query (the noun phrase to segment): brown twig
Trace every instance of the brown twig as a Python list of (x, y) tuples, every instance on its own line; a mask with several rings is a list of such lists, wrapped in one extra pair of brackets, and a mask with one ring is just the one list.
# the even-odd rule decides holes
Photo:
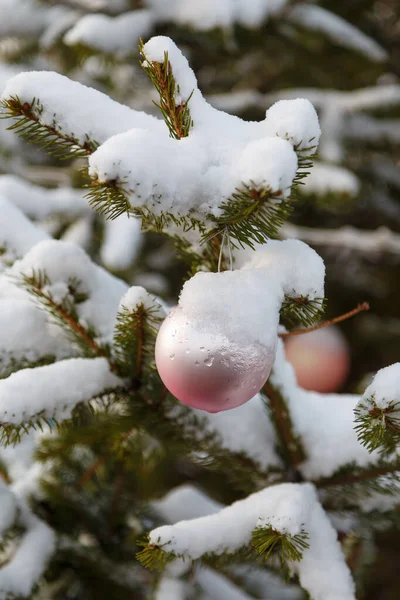
[(0, 468), (0, 476), (7, 484), (11, 484), (12, 482), (12, 481), (8, 474), (4, 469)]
[(75, 489), (77, 489), (81, 487), (85, 487), (92, 478), (99, 467), (103, 465), (106, 459), (106, 456), (99, 456), (85, 472), (74, 485)]
[(344, 474), (321, 479), (313, 482), (318, 488), (323, 488), (342, 485), (351, 485), (390, 474), (400, 470), (400, 463), (391, 464), (380, 467), (372, 467), (369, 469), (353, 472), (344, 473)]
[(384, 421), (387, 428), (388, 428), (396, 433), (400, 433), (400, 427), (395, 425), (390, 418), (385, 418), (385, 421)]
[(30, 103), (26, 102), (21, 105), (18, 100), (14, 98), (9, 98), (7, 102), (10, 109), (20, 114), (10, 115), (15, 118), (21, 117), (28, 119), (44, 128), (48, 133), (72, 146), (77, 146), (88, 155), (92, 154), (96, 149), (88, 142), (81, 143), (76, 138), (62, 133), (54, 127), (41, 122), (39, 117), (32, 112), (32, 106)]
[(141, 372), (142, 367), (143, 349), (143, 304), (139, 313), (138, 324), (136, 330), (137, 331), (138, 349), (136, 363), (136, 375), (139, 379)]
[(164, 63), (153, 62), (153, 64), (158, 81), (162, 94), (161, 99), (164, 103), (174, 128), (177, 139), (181, 139), (186, 136), (184, 129), (179, 119), (179, 114), (183, 111), (186, 106), (186, 103), (176, 106), (175, 99), (168, 82), (168, 78), (171, 73), (171, 66), (169, 60), (166, 65), (166, 70), (164, 70)]
[(337, 317), (328, 320), (306, 329), (301, 329), (279, 334), (279, 337), (284, 338), (293, 336), (306, 334), (338, 323), (348, 319), (358, 314), (363, 311), (368, 311), (370, 308), (369, 303), (365, 302), (360, 304), (354, 309)]
[(305, 453), (299, 441), (294, 434), (289, 412), (284, 399), (278, 389), (273, 386), (268, 380), (263, 386), (263, 390), (269, 400), (269, 405), (276, 428), (277, 433), (281, 441), (282, 450), (288, 464), (292, 469), (296, 470), (298, 466), (305, 458)]
[(69, 314), (62, 306), (57, 303), (49, 296), (43, 293), (43, 291), (37, 286), (34, 287), (37, 295), (45, 299), (51, 306), (71, 328), (93, 351), (97, 356), (106, 358), (108, 362), (111, 371), (118, 375), (119, 371), (117, 366), (110, 358), (102, 347), (87, 333), (86, 329)]

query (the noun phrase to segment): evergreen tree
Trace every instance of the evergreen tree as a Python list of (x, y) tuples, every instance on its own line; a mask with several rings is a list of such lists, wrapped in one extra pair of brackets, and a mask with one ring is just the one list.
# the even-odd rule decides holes
[[(29, 72), (11, 77), (3, 89), (3, 115), (12, 119), (11, 129), (52, 153), (51, 162), (7, 135), (3, 166), (15, 175), (0, 177), (2, 272), (0, 277), (1, 361), (0, 400), (2, 447), (2, 566), (0, 570), (0, 597), (63, 598), (214, 598), (309, 598), (324, 600), (362, 598), (365, 568), (373, 559), (374, 533), (398, 524), (400, 365), (383, 368), (361, 394), (322, 395), (299, 388), (284, 354), (282, 340), (301, 327), (312, 328), (325, 311), (323, 260), (302, 241), (275, 238), (301, 237), (317, 244), (343, 244), (343, 232), (312, 231), (286, 223), (290, 213), (301, 222), (301, 213), (316, 210), (316, 221), (328, 213), (336, 224), (346, 198), (356, 202), (370, 179), (358, 170), (365, 156), (382, 162), (376, 185), (395, 177), (383, 152), (377, 157), (364, 133), (374, 129), (375, 140), (390, 134), (397, 143), (395, 127), (361, 112), (399, 106), (398, 85), (385, 85), (361, 92), (289, 91), (278, 95), (273, 85), (250, 94), (222, 95), (243, 67), (238, 59), (243, 45), (251, 59), (245, 82), (262, 71), (261, 38), (273, 31), (275, 48), (287, 44), (292, 52), (324, 47), (326, 35), (368, 57), (371, 75), (360, 75), (363, 86), (388, 66), (388, 51), (324, 9), (308, 3), (273, 2), (224, 5), (226, 12), (182, 2), (147, 2), (145, 7), (116, 2), (108, 15), (89, 14), (93, 2), (2, 3), (4, 30), (6, 51), (36, 70), (51, 65), (130, 104), (135, 100), (132, 88), (123, 84), (140, 36), (170, 28), (177, 40), (190, 45), (201, 82), (215, 61), (215, 74), (208, 77), (213, 104), (249, 117), (263, 104), (273, 106), (251, 123), (208, 106), (184, 57), (169, 37), (155, 37), (140, 47), (141, 64), (155, 90), (162, 119), (111, 100), (108, 95), (53, 72)], [(175, 311), (142, 287), (131, 265), (137, 255), (140, 223), (154, 247), (161, 232), (185, 264), (188, 274)], [(36, 182), (65, 181), (61, 188), (46, 191), (20, 179), (21, 173), (31, 179), (41, 172)], [(351, 234), (346, 242), (367, 250), (378, 234)], [(348, 161), (356, 174), (330, 163), (347, 162), (346, 148), (356, 140), (363, 152)], [(319, 108), (324, 138), (317, 168), (312, 163), (321, 134), (316, 112), (308, 100), (291, 98), (309, 97)], [(379, 233), (383, 249), (392, 251), (399, 245), (395, 233)], [(279, 65), (279, 85), (297, 84), (294, 72)], [(386, 208), (395, 204), (398, 185), (387, 186)], [(327, 85), (323, 68), (316, 75), (319, 87)], [(188, 33), (187, 24), (209, 33)], [(95, 263), (102, 261), (119, 279)], [(90, 189), (72, 188), (84, 180)], [(351, 73), (361, 73), (358, 58)], [(73, 161), (63, 168), (60, 157)], [(264, 82), (272, 79), (267, 67)]]

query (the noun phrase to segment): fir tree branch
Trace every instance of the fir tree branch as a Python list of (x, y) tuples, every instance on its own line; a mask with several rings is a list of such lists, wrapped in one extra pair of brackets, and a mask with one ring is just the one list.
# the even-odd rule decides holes
[(226, 230), (234, 246), (236, 241), (241, 247), (249, 246), (254, 249), (256, 243), (263, 244), (266, 240), (276, 237), (279, 229), (290, 215), (291, 209), (290, 201), (280, 199), (280, 192), (273, 192), (269, 189), (258, 189), (251, 183), (236, 190), (229, 199), (220, 205), (221, 215), (217, 217), (209, 215), (210, 220), (216, 223), (215, 227), (203, 234), (202, 242), (210, 241), (214, 236), (222, 236)]
[(40, 357), (35, 360), (31, 360), (25, 357), (16, 358), (10, 354), (7, 356), (8, 360), (0, 359), (0, 379), (4, 379), (8, 377), (13, 373), (18, 371), (22, 369), (34, 368), (51, 364), (56, 361), (56, 356), (51, 354), (46, 354)]
[(293, 562), (302, 560), (302, 551), (310, 547), (308, 541), (309, 537), (303, 528), (300, 533), (293, 536), (286, 533), (282, 533), (278, 531), (270, 525), (256, 527), (252, 533), (252, 539), (251, 544), (264, 561), (267, 561), (273, 550), (280, 547), (279, 554), (282, 566), (289, 561)]
[[(46, 292), (42, 289), (50, 283), (46, 275), (42, 272), (35, 272), (31, 275), (24, 274), (17, 278), (17, 283), (26, 290), (38, 301), (40, 305), (50, 313), (53, 317), (70, 335), (73, 340), (78, 343), (79, 347), (83, 350), (85, 355), (93, 357), (105, 357), (109, 363), (110, 368), (115, 374), (119, 375), (119, 371), (118, 367), (111, 359), (109, 350), (107, 347), (100, 344), (95, 340), (95, 332), (89, 327), (84, 327), (80, 322), (73, 302), (66, 299), (60, 304), (53, 299), (50, 292)], [(76, 288), (77, 282), (71, 282), (70, 289), (75, 302), (81, 300), (81, 296)]]
[(163, 571), (168, 564), (178, 558), (178, 555), (173, 552), (169, 551), (168, 552), (163, 550), (163, 546), (156, 544), (150, 542), (149, 536), (148, 536), (142, 541), (138, 541), (138, 546), (144, 548), (136, 554), (136, 558), (142, 565), (144, 567), (150, 570)]
[(231, 197), (219, 206), (223, 213), (219, 216), (209, 215), (209, 219), (216, 223), (215, 227), (203, 234), (203, 241), (207, 241), (217, 235), (222, 235), (225, 230), (228, 234), (230, 239), (235, 241), (242, 247), (248, 246), (254, 249), (254, 244), (264, 244), (268, 239), (276, 237), (280, 228), (289, 217), (296, 197), (296, 191), (303, 182), (313, 164), (312, 157), (304, 156), (303, 153), (317, 150), (315, 145), (299, 150), (300, 145), (294, 148), (298, 158), (298, 167), (292, 184), (290, 197), (282, 200), (282, 191), (268, 188), (259, 188), (253, 182), (245, 183), (233, 193)]
[(117, 323), (115, 327), (114, 338), (115, 357), (120, 371), (125, 376), (136, 382), (135, 389), (141, 384), (143, 371), (144, 368), (154, 370), (154, 353), (156, 336), (162, 320), (159, 311), (159, 306), (154, 305), (146, 308), (142, 302), (136, 306), (135, 310), (130, 310), (124, 307), (121, 308), (117, 316)]
[[(293, 535), (281, 532), (267, 524), (263, 526), (258, 526), (253, 530), (249, 544), (234, 551), (227, 549), (222, 553), (209, 552), (202, 555), (199, 561), (214, 568), (221, 568), (225, 563), (246, 562), (267, 562), (273, 553), (279, 557), (282, 566), (286, 566), (288, 562), (297, 562), (301, 560), (303, 551), (309, 547), (308, 535), (303, 528), (299, 534)], [(148, 535), (145, 540), (137, 543), (144, 548), (135, 556), (143, 566), (151, 570), (163, 571), (168, 563), (178, 558), (191, 560), (191, 557), (185, 554), (178, 554), (173, 551), (165, 549), (170, 543), (160, 544), (150, 542), (150, 538)]]
[(371, 452), (376, 449), (388, 453), (393, 452), (400, 443), (400, 402), (392, 402), (383, 408), (375, 404), (374, 397), (360, 401), (354, 410), (355, 416), (355, 428), (359, 441)]
[(36, 144), (47, 152), (59, 158), (71, 158), (86, 157), (93, 153), (98, 146), (98, 143), (88, 138), (83, 144), (75, 137), (68, 135), (57, 129), (57, 124), (55, 119), (52, 125), (41, 122), (41, 116), (43, 112), (43, 108), (38, 99), (34, 98), (30, 103), (26, 102), (22, 103), (16, 95), (1, 101), (2, 110), (1, 114), (1, 118), (12, 118), (16, 121), (8, 129), (13, 131), (28, 142)]
[(326, 298), (316, 298), (311, 300), (306, 296), (293, 297), (286, 294), (280, 310), (280, 321), (290, 328), (300, 324), (304, 327), (310, 327), (317, 321), (321, 319), (326, 307)]
[(105, 455), (99, 455), (93, 462), (90, 466), (83, 474), (75, 484), (75, 488), (78, 489), (81, 487), (85, 487), (95, 474), (98, 469), (103, 465), (107, 458)]
[(313, 482), (320, 489), (330, 488), (335, 486), (339, 487), (348, 486), (349, 491), (356, 491), (355, 484), (371, 483), (371, 490), (383, 493), (388, 493), (389, 485), (380, 485), (379, 478), (391, 475), (397, 480), (400, 478), (400, 462), (398, 459), (392, 462), (381, 461), (376, 464), (369, 465), (365, 468), (361, 468), (353, 463), (344, 466), (331, 476), (319, 479)]
[(305, 458), (305, 453), (299, 438), (295, 435), (293, 425), (290, 418), (290, 413), (284, 397), (280, 389), (276, 387), (269, 380), (264, 384), (263, 391), (268, 399), (268, 406), (280, 443), (280, 450), (287, 466), (293, 473), (297, 477), (299, 477), (298, 467)]
[(159, 95), (160, 103), (154, 103), (160, 110), (170, 133), (171, 137), (178, 140), (188, 136), (193, 123), (188, 105), (193, 93), (187, 99), (177, 104), (177, 99), (180, 95), (180, 89), (173, 74), (171, 65), (168, 59), (168, 53), (164, 51), (164, 59), (163, 63), (149, 61), (144, 52), (144, 45), (142, 40), (140, 40), (139, 50), (143, 61), (141, 65), (150, 78), (155, 88)]
[(116, 180), (112, 180), (102, 183), (95, 179), (87, 186), (89, 190), (85, 197), (87, 198), (90, 206), (96, 210), (99, 214), (103, 215), (107, 218), (113, 220), (125, 213), (130, 214), (134, 214), (134, 212), (128, 198), (128, 192), (125, 191), (122, 183)]
[(358, 314), (363, 311), (369, 311), (369, 303), (365, 302), (360, 304), (354, 309), (346, 313), (339, 316), (318, 324), (305, 329), (296, 330), (285, 333), (278, 334), (280, 337), (284, 338), (298, 335), (302, 335), (311, 332), (333, 325), (348, 319)]

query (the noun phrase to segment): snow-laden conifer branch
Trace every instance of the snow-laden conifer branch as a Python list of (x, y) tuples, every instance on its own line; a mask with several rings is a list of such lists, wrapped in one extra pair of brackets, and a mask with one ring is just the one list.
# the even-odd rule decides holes
[(89, 185), (87, 186), (89, 190), (86, 196), (90, 206), (96, 210), (100, 214), (109, 219), (116, 219), (125, 213), (129, 216), (131, 213), (140, 216), (137, 212), (133, 211), (128, 197), (128, 193), (124, 190), (120, 182), (116, 180), (109, 181), (101, 184), (97, 179), (93, 179)]
[[(284, 294), (280, 310), (281, 322), (291, 327), (298, 323), (308, 327), (312, 325), (321, 318), (325, 308), (324, 285), (325, 268), (322, 260), (314, 250), (297, 240), (288, 240), (280, 241), (270, 240), (268, 244), (256, 245), (256, 252), (246, 249), (241, 249), (234, 252), (235, 266), (242, 268), (248, 268), (267, 269), (271, 277), (277, 277), (281, 282)], [(307, 264), (307, 277), (304, 272), (304, 264)]]
[(3, 443), (11, 443), (19, 440), (20, 435), (30, 429), (41, 428), (43, 424), (49, 424), (52, 419), (58, 422), (70, 418), (73, 410), (80, 403), (90, 401), (94, 397), (102, 395), (108, 390), (119, 389), (123, 387), (123, 381), (111, 373), (107, 360), (103, 358), (86, 359), (82, 358), (74, 358), (57, 362), (47, 366), (21, 370), (0, 381), (0, 429)]
[[(301, 439), (304, 454), (303, 459), (296, 463), (297, 476), (312, 480), (320, 489), (326, 489), (329, 494), (337, 494), (339, 490), (359, 503), (365, 494), (388, 493), (390, 487), (397, 482), (399, 475), (399, 466), (396, 457), (392, 454), (382, 459), (379, 453), (375, 451), (371, 454), (358, 440), (354, 425), (354, 409), (361, 397), (346, 395), (324, 395), (303, 390), (297, 386), (292, 368), (286, 361), (283, 354), (283, 344), (279, 340), (275, 364), (269, 379), (268, 384), (285, 396), (286, 412), (278, 403), (278, 416), (288, 413), (291, 417), (288, 421), (281, 419), (277, 432), (281, 439), (286, 435), (287, 448), (287, 463), (290, 467), (290, 450), (297, 451), (296, 440)], [(288, 474), (293, 477), (293, 472), (289, 469)], [(268, 397), (274, 397), (271, 392)]]
[(0, 175), (0, 194), (16, 207), (22, 211), (27, 217), (36, 221), (41, 221), (52, 216), (60, 217), (63, 221), (70, 221), (91, 214), (84, 197), (84, 191), (66, 186), (61, 186), (54, 189), (46, 189), (41, 186), (35, 185), (19, 177), (11, 175)]
[(42, 575), (55, 548), (55, 534), (49, 526), (34, 515), (25, 503), (24, 499), (19, 498), (18, 503), (20, 510), (18, 525), (23, 527), (23, 533), (18, 539), (15, 551), (8, 561), (0, 567), (0, 600), (6, 600), (29, 597), (35, 586)]
[(300, 324), (304, 327), (310, 327), (321, 319), (325, 311), (326, 305), (326, 298), (311, 298), (301, 295), (296, 297), (285, 295), (284, 300), (282, 303), (280, 314), (280, 321), (287, 326), (291, 328)]
[[(293, 27), (304, 29), (308, 35), (321, 34), (335, 44), (359, 53), (378, 63), (387, 60), (387, 54), (383, 47), (374, 40), (336, 14), (321, 7), (285, 0), (226, 0), (223, 5), (216, 5), (205, 1), (195, 4), (186, 0), (171, 0), (167, 3), (156, 0), (150, 0), (144, 4), (121, 2), (96, 2), (95, 7), (90, 2), (82, 0), (59, 0), (58, 4), (71, 8), (83, 9), (87, 12), (101, 11), (100, 14), (77, 15), (72, 21), (72, 26), (64, 37), (64, 43), (75, 48), (83, 48), (87, 54), (96, 52), (121, 58), (129, 56), (135, 48), (140, 36), (146, 35), (158, 26), (178, 25), (202, 32), (213, 30), (232, 30), (236, 24), (251, 31), (271, 21), (273, 27), (278, 27), (281, 35), (293, 36)], [(36, 17), (31, 27), (41, 30), (47, 28), (51, 22), (50, 10), (44, 10), (42, 5), (40, 9), (36, 8)], [(27, 11), (26, 3), (22, 14), (32, 20), (32, 9), (29, 2)], [(5, 12), (5, 20), (13, 22), (10, 7)], [(15, 24), (15, 30), (20, 36), (24, 29)]]
[(320, 130), (316, 113), (309, 102), (301, 99), (279, 102), (270, 108), (263, 122), (246, 122), (216, 110), (206, 103), (198, 88), (196, 79), (185, 58), (169, 38), (153, 38), (142, 47), (146, 68), (161, 95), (161, 107), (166, 123), (118, 104), (100, 93), (52, 73), (26, 73), (10, 79), (2, 96), (11, 115), (16, 97), (24, 122), (21, 130), (29, 132), (33, 126), (47, 127), (84, 148), (88, 140), (94, 140), (98, 147), (90, 146), (89, 171), (92, 183), (88, 197), (91, 204), (105, 215), (115, 218), (125, 212), (140, 216), (146, 228), (163, 229), (173, 223), (186, 230), (197, 227), (205, 240), (226, 232), (235, 243), (253, 246), (275, 235), (288, 213), (292, 200), (291, 193), (306, 174), (318, 144)]
[[(36, 272), (33, 270), (31, 275), (23, 274), (16, 279), (16, 283), (28, 292), (32, 297), (36, 299), (39, 303), (68, 334), (73, 342), (77, 345), (84, 356), (93, 357), (106, 357), (110, 360), (110, 352), (107, 346), (100, 344), (96, 341), (96, 332), (93, 327), (89, 324), (85, 327), (79, 321), (79, 316), (76, 310), (76, 304), (88, 300), (87, 294), (78, 291), (82, 282), (71, 279), (67, 282), (67, 293), (62, 297), (56, 300), (53, 296), (51, 289), (52, 283), (47, 276), (45, 272), (41, 271)], [(114, 364), (110, 363), (111, 369), (117, 373), (117, 368)]]
[(300, 437), (294, 431), (293, 424), (291, 421), (289, 409), (287, 402), (280, 388), (267, 381), (263, 388), (263, 391), (267, 398), (267, 405), (279, 439), (279, 450), (285, 460), (287, 468), (292, 472), (292, 476), (296, 477), (296, 473), (298, 473), (298, 468), (305, 458), (305, 454)]
[(159, 103), (157, 105), (161, 112), (172, 138), (179, 139), (187, 137), (193, 124), (190, 112), (189, 104), (192, 93), (186, 98), (181, 98), (181, 90), (175, 79), (168, 57), (168, 51), (164, 52), (164, 60), (160, 62), (148, 60), (145, 53), (143, 41), (141, 39), (139, 47), (142, 59), (142, 67), (150, 78), (155, 88), (159, 95)]
[[(83, 147), (89, 139), (96, 147), (112, 136), (133, 128), (142, 128), (159, 131), (163, 126), (161, 121), (152, 116), (140, 111), (136, 111), (113, 100), (108, 96), (94, 89), (81, 84), (57, 73), (43, 71), (37, 72), (33, 71), (19, 74), (9, 80), (2, 94), (2, 101), (5, 106), (5, 113), (13, 117), (13, 111), (17, 111), (16, 116), (24, 116), (24, 106), (33, 120), (30, 125), (35, 126), (35, 121), (43, 127), (48, 128), (55, 128), (58, 135), (74, 140), (78, 146)], [(13, 108), (13, 100), (17, 101), (17, 107)]]
[[(198, 468), (217, 474), (219, 478), (225, 482), (225, 487), (235, 492), (249, 493), (279, 478), (280, 464), (270, 440), (264, 436), (261, 418), (265, 416), (265, 424), (268, 428), (267, 416), (263, 414), (261, 400), (256, 398), (253, 406), (243, 410), (237, 409), (237, 414), (225, 419), (216, 415), (204, 416), (203, 411), (194, 411), (178, 403), (176, 399), (166, 392), (158, 378), (153, 376), (144, 386), (144, 390), (134, 391), (126, 396), (127, 404), (133, 417), (133, 424), (139, 423), (148, 433), (175, 453), (187, 458), (189, 467), (191, 463)], [(240, 424), (245, 433), (250, 426), (254, 429), (254, 438), (232, 436), (234, 426), (239, 427), (236, 423)], [(163, 398), (158, 403), (152, 399), (159, 395)], [(256, 430), (255, 422), (260, 426)]]
[(386, 453), (393, 453), (400, 442), (400, 363), (396, 363), (378, 371), (374, 378), (355, 408), (355, 428), (358, 434), (359, 441), (371, 452), (377, 449)]
[(2, 106), (3, 110), (2, 115), (3, 118), (11, 118), (15, 121), (8, 129), (14, 132), (27, 141), (35, 144), (42, 149), (58, 158), (75, 158), (86, 157), (96, 149), (98, 143), (88, 138), (82, 142), (73, 136), (64, 133), (58, 129), (56, 120), (51, 124), (42, 124), (40, 117), (43, 112), (44, 108), (36, 98), (32, 99), (31, 103), (27, 102), (22, 103), (19, 98), (15, 96), (2, 101)]
[(277, 552), (283, 567), (288, 562), (300, 561), (302, 557), (302, 552), (309, 547), (308, 541), (309, 537), (307, 533), (303, 530), (296, 534), (292, 534), (282, 533), (270, 525), (266, 524), (257, 526), (252, 533), (251, 545), (262, 558), (266, 561), (270, 556), (272, 552)]
[(119, 311), (117, 315), (114, 337), (115, 356), (119, 371), (123, 376), (135, 379), (139, 384), (142, 380), (146, 371), (154, 368), (154, 354), (155, 338), (165, 312), (156, 298), (150, 296), (145, 289), (139, 286), (134, 286), (122, 297)]
[(77, 20), (76, 24), (65, 34), (63, 40), (66, 45), (74, 48), (80, 55), (83, 51), (87, 54), (101, 53), (110, 56), (114, 56), (118, 59), (128, 57), (134, 53), (137, 48), (140, 36), (147, 36), (150, 32), (154, 22), (152, 11), (147, 9), (138, 9), (133, 11), (128, 11), (114, 17), (103, 14), (87, 14)]
[(365, 254), (383, 254), (387, 253), (396, 255), (400, 254), (400, 236), (385, 227), (381, 227), (375, 230), (370, 231), (366, 230), (359, 230), (350, 226), (346, 226), (336, 229), (319, 229), (297, 226), (290, 224), (285, 224), (280, 231), (281, 235), (286, 238), (297, 239), (301, 239), (308, 243), (318, 246), (324, 246), (341, 249), (344, 252), (357, 252)]
[[(151, 532), (147, 546), (137, 556), (147, 567), (161, 569), (177, 557), (192, 560), (203, 559), (212, 562), (212, 556), (231, 555), (247, 547), (251, 553), (252, 543), (268, 557), (271, 546), (281, 543), (280, 551), (286, 551), (286, 558), (291, 570), (298, 574), (302, 586), (312, 597), (333, 600), (354, 600), (354, 585), (336, 537), (336, 533), (318, 501), (314, 488), (309, 484), (283, 484), (267, 488), (214, 514), (158, 528)], [(315, 569), (316, 560), (319, 568)]]
[(396, 485), (400, 480), (400, 462), (396, 457), (391, 460), (381, 459), (361, 467), (355, 461), (343, 465), (329, 477), (324, 477), (313, 482), (318, 488), (336, 491), (340, 491), (353, 499), (363, 499), (369, 494), (379, 494), (392, 495), (397, 493), (397, 489)]

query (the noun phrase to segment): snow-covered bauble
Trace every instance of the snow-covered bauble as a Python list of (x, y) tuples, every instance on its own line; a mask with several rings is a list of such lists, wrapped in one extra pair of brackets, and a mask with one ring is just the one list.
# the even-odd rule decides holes
[(285, 345), (286, 358), (292, 365), (295, 371), (298, 384), (302, 388), (323, 393), (329, 393), (337, 391), (345, 381), (350, 369), (350, 355), (348, 343), (337, 327), (330, 326), (325, 328), (299, 336), (289, 338)]
[(198, 273), (184, 285), (180, 298), (179, 305), (172, 309), (159, 330), (155, 352), (158, 371), (167, 389), (184, 404), (213, 413), (234, 408), (250, 400), (261, 388), (269, 376), (275, 357), (280, 301), (279, 292), (272, 286), (268, 288), (266, 275), (259, 270), (238, 271), (218, 273)]

